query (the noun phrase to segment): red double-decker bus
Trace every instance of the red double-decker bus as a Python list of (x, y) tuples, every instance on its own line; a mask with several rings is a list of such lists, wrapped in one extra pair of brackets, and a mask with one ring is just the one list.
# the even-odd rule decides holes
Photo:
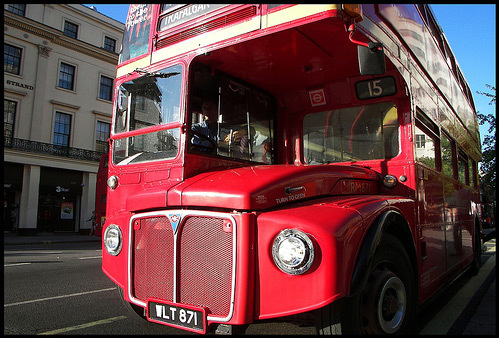
[(415, 332), (414, 317), (420, 305), (468, 268), (480, 268), (481, 234), (477, 164), (481, 157), (477, 118), (471, 93), (444, 35), (427, 5), (331, 5), (203, 4), (181, 5), (130, 5), (117, 75), (110, 152), (106, 221), (103, 238), (103, 272), (116, 283), (122, 298), (132, 311), (150, 321), (200, 333), (213, 329), (227, 333), (263, 319), (302, 316), (314, 319), (318, 333), (389, 334)]

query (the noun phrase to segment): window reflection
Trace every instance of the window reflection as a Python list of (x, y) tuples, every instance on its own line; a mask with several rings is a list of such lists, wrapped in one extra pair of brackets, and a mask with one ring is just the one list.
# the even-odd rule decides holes
[(303, 126), (304, 159), (306, 164), (317, 164), (378, 159), (387, 159), (395, 157), (399, 152), (398, 112), (395, 104), (391, 102), (380, 103), (321, 112), (307, 115), (304, 119)]
[[(144, 129), (145, 134), (136, 136), (115, 139), (113, 145), (113, 162), (119, 164), (126, 164), (152, 160), (171, 158), (176, 156), (179, 148), (180, 130), (177, 128), (158, 131), (154, 127), (180, 121), (180, 111), (182, 79), (182, 68), (179, 64), (155, 73), (148, 73), (136, 79), (122, 84), (118, 89), (114, 129), (115, 135), (135, 130)], [(151, 127), (151, 131), (146, 130)]]

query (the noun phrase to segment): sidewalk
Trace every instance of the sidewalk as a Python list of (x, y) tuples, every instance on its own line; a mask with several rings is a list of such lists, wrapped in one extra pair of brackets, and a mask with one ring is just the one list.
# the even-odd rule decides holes
[(496, 335), (496, 280), (495, 275), (491, 284), (476, 310), (475, 314), (469, 322), (466, 328), (462, 334), (465, 335)]
[(82, 234), (75, 232), (56, 232), (52, 233), (44, 232), (38, 234), (34, 236), (21, 236), (15, 233), (4, 233), (4, 246), (11, 245), (41, 244), (64, 243), (93, 242), (100, 242), (102, 238), (94, 235)]
[[(461, 333), (464, 335), (497, 335), (496, 322), (497, 318), (496, 313), (496, 268), (494, 263), (493, 268), (481, 286), (475, 294), (476, 300), (467, 305), (470, 312), (474, 313), (472, 317), (467, 323), (465, 330)], [(496, 237), (495, 228), (490, 231), (487, 231), (489, 240), (486, 244), (488, 247), (488, 253), (494, 255), (488, 259), (490, 260), (495, 259), (496, 246)]]

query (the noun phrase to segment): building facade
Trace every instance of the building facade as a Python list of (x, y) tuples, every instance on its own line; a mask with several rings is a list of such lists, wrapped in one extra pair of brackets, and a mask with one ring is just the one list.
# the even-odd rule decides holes
[(114, 81), (124, 24), (80, 4), (5, 4), (4, 9), (4, 225), (4, 231), (18, 231), (20, 235), (46, 231), (88, 232), (92, 224), (91, 220), (95, 205), (96, 180), (100, 156), (107, 151), (111, 120)]

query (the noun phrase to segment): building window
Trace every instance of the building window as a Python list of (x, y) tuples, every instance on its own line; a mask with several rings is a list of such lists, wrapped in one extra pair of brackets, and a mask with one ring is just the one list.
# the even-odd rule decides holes
[(58, 85), (61, 89), (62, 88), (70, 90), (73, 90), (74, 86), (75, 66), (69, 65), (70, 64), (61, 63), (60, 67), (59, 76), (59, 81)]
[(26, 6), (26, 4), (11, 4), (7, 5), (7, 11), (8, 11), (21, 16), (25, 16)]
[(104, 45), (104, 49), (109, 51), (111, 52), (115, 52), (116, 44), (116, 40), (109, 37), (105, 36)]
[(110, 136), (110, 123), (100, 122), (102, 121), (97, 121), (96, 140), (96, 151), (104, 153), (108, 153), (108, 140)]
[(77, 38), (78, 30), (78, 25), (70, 22), (69, 21), (65, 21), (64, 24), (64, 29), (63, 34), (69, 37), (71, 37), (75, 39)]
[(113, 80), (114, 79), (105, 76), (101, 76), (99, 94), (99, 98), (102, 99), (109, 101), (112, 101)]
[(425, 135), (423, 134), (419, 135), (415, 135), (416, 137), (416, 147), (419, 148), (425, 148)]
[(20, 65), (21, 61), (22, 49), (8, 44), (4, 44), (4, 71), (10, 73), (18, 75), (20, 74)]
[(15, 117), (17, 108), (17, 102), (4, 99), (4, 141), (11, 140), (13, 136), (14, 130)]
[(69, 141), (71, 125), (71, 115), (59, 112), (56, 112), (55, 118), (54, 131), (54, 145), (59, 146), (69, 147)]
[(433, 169), (437, 168), (436, 167), (436, 140), (433, 134), (427, 130), (423, 127), (416, 126), (415, 129), (416, 142), (420, 139), (420, 146), (416, 145), (416, 151), (415, 153), (417, 161)]

